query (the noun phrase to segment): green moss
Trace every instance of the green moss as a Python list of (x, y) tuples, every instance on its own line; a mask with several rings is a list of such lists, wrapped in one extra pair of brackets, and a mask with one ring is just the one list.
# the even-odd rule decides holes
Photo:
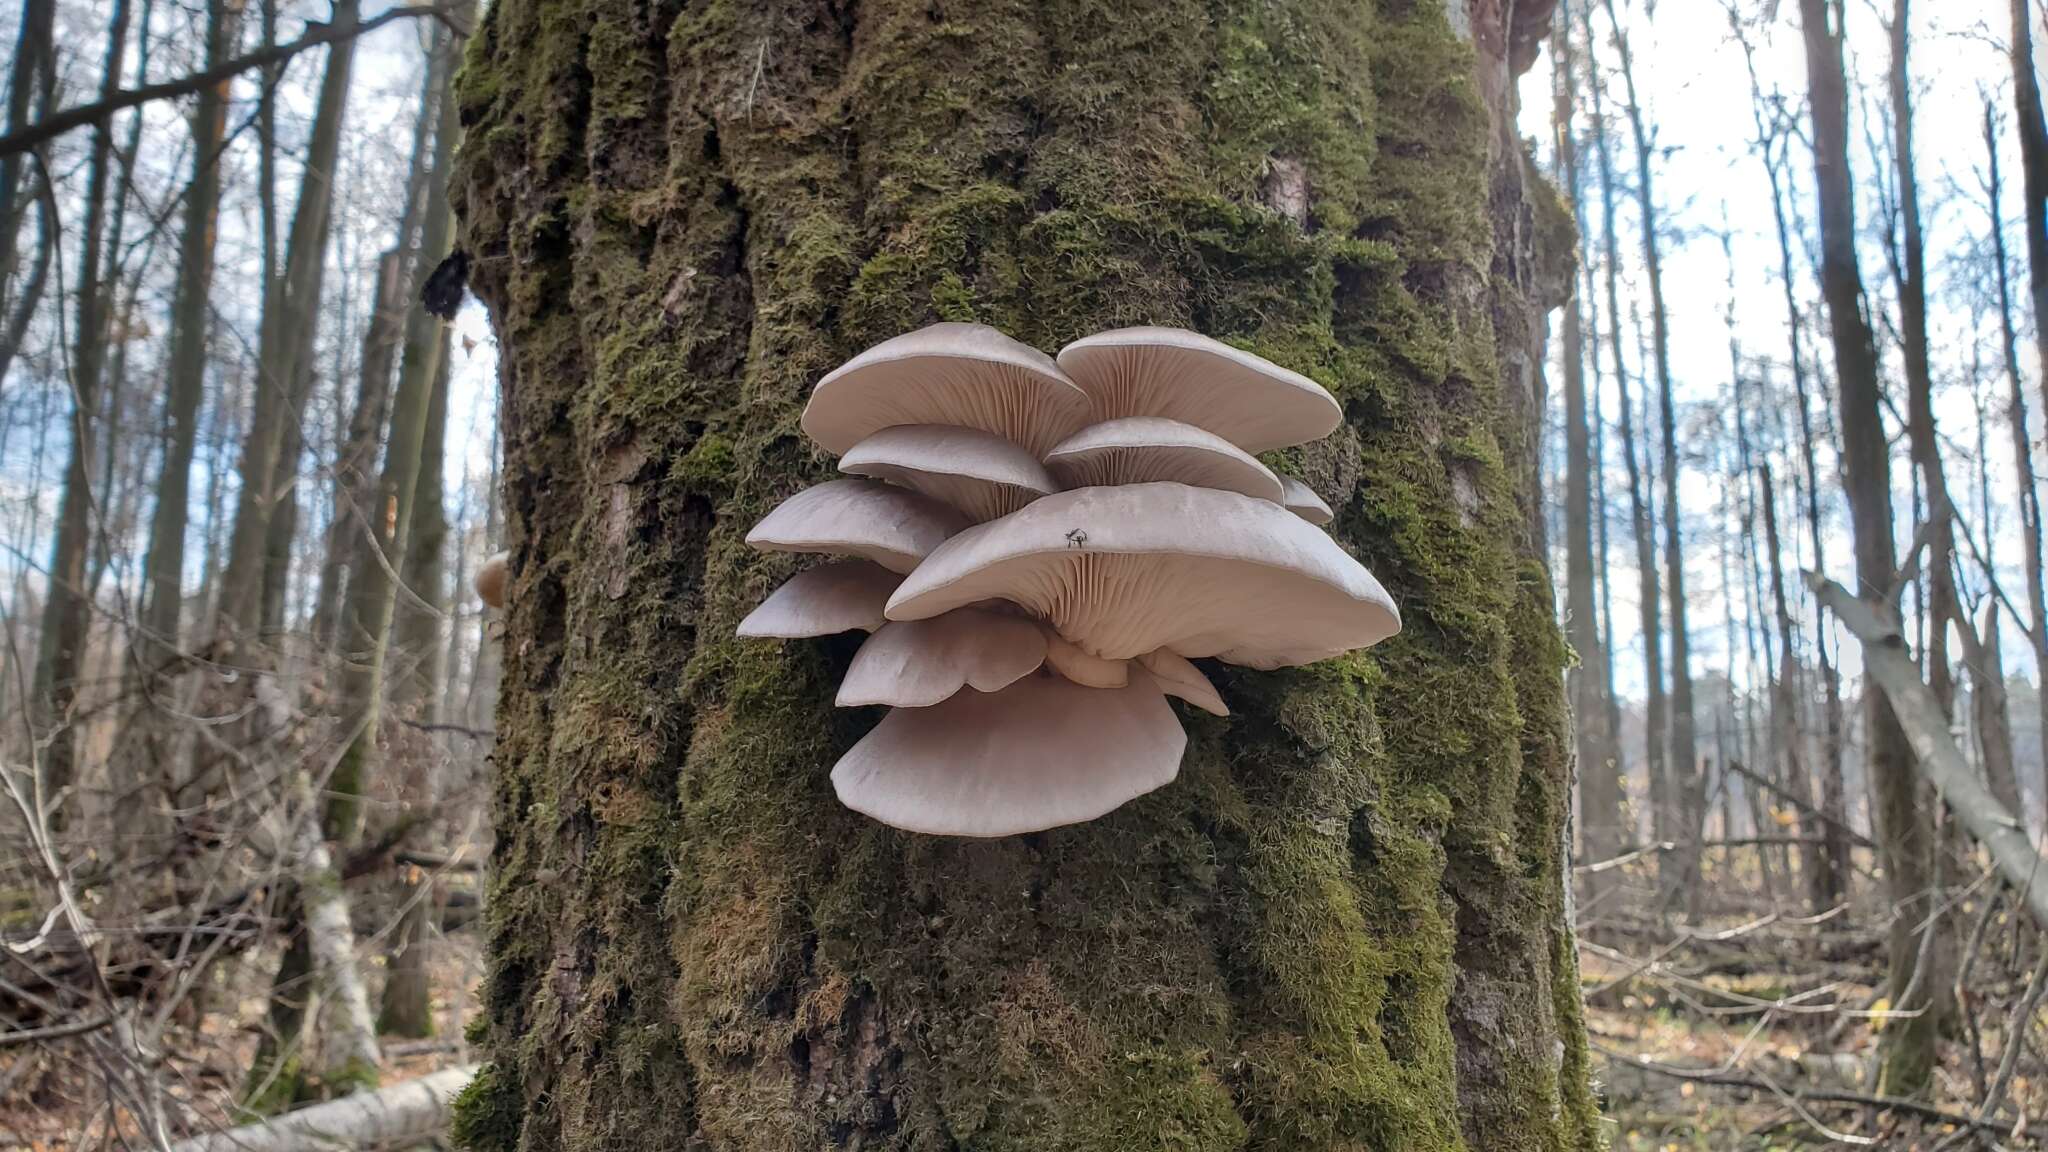
[[(1562, 765), (1552, 758), (1562, 656), (1520, 541), (1521, 457), (1495, 345), (1487, 131), (1469, 56), (1434, 6), (1337, 0), (1008, 0), (946, 8), (884, 0), (847, 17), (744, 0), (618, 12), (578, 0), (498, 0), (465, 68), (464, 218), (505, 347), (508, 510), (524, 573), (509, 625), (497, 760), (484, 1071), (457, 1105), (461, 1141), (476, 1150), (698, 1142), (724, 1147), (1335, 1149), (1501, 1147), (1584, 1147), (1583, 1046), (1551, 1058), (1577, 1002), (1555, 927)], [(1346, 406), (1335, 446), (1282, 454), (1275, 464), (1339, 490), (1337, 532), (1396, 593), (1407, 631), (1373, 652), (1279, 674), (1211, 667), (1234, 716), (1184, 714), (1191, 738), (1180, 781), (1088, 825), (985, 843), (906, 836), (838, 806), (828, 767), (876, 718), (829, 703), (858, 637), (783, 645), (732, 638), (735, 622), (800, 563), (744, 548), (744, 531), (778, 501), (832, 471), (796, 428), (810, 385), (860, 346), (937, 319), (984, 320), (1045, 348), (1119, 323), (1189, 324), (1313, 376)], [(1457, 1105), (1496, 1074), (1513, 1082), (1488, 1103), (1480, 1128)], [(1517, 1019), (1489, 1034), (1478, 1009), (1512, 996)], [(1275, 181), (1305, 173), (1305, 218)]]

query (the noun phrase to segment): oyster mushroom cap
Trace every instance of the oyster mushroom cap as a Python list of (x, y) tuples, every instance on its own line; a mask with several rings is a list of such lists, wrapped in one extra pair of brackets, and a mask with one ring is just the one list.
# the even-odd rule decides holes
[(920, 833), (995, 838), (1092, 820), (1176, 777), (1187, 738), (1158, 684), (1142, 670), (1133, 670), (1126, 688), (1090, 689), (1051, 675), (1030, 675), (995, 693), (961, 692), (932, 707), (893, 709), (833, 767), (832, 780), (842, 804), (895, 827)]
[(1341, 408), (1327, 390), (1307, 377), (1198, 333), (1165, 327), (1134, 327), (1101, 332), (1075, 341), (1061, 350), (1056, 363), (1091, 397), (1095, 421), (1135, 416), (1165, 417), (1204, 428), (1254, 454), (1319, 439), (1333, 431), (1341, 420)]
[(804, 433), (828, 452), (842, 454), (879, 430), (898, 425), (949, 425), (986, 431), (1020, 445), (1036, 457), (1087, 422), (1088, 397), (1047, 355), (983, 324), (940, 323), (895, 337), (860, 353), (819, 380), (800, 420)]
[(1046, 659), (1046, 636), (1036, 621), (976, 608), (962, 608), (927, 620), (886, 623), (860, 647), (843, 679), (835, 702), (842, 707), (882, 704), (913, 709), (937, 705), (969, 686), (982, 693), (995, 692), (1036, 671)]
[(897, 484), (945, 503), (978, 524), (1007, 514), (1060, 487), (1039, 460), (1019, 446), (999, 436), (977, 429), (937, 425), (898, 425), (873, 433), (848, 450), (839, 460), (840, 471)]
[(858, 479), (829, 481), (792, 495), (753, 527), (745, 541), (761, 551), (810, 552), (862, 557), (893, 572), (907, 573), (944, 540), (968, 525), (962, 514), (926, 496), (902, 488)]
[(741, 622), (735, 632), (740, 637), (793, 639), (830, 635), (853, 630), (874, 632), (886, 623), (884, 608), (889, 595), (900, 582), (902, 577), (867, 559), (831, 561), (800, 571), (783, 583)]
[(1312, 525), (1325, 526), (1334, 519), (1334, 513), (1329, 505), (1303, 481), (1290, 477), (1282, 477), (1281, 481), (1283, 488), (1282, 503), (1284, 507)]
[(1279, 506), (1232, 493), (1170, 482), (1080, 489), (1043, 498), (1010, 516), (968, 529), (937, 547), (894, 592), (885, 612), (891, 620), (922, 619), (987, 599), (1012, 600), (1091, 655), (1123, 660), (1166, 647), (1185, 657), (1211, 657), (1264, 669), (1309, 663), (1377, 643), (1399, 631), (1399, 613), (1381, 584), (1327, 535)]
[(1168, 418), (1139, 416), (1113, 419), (1089, 426), (1058, 444), (1046, 457), (1046, 467), (1065, 488), (1165, 481), (1236, 492), (1278, 504), (1283, 492), (1281, 480), (1254, 457), (1222, 437), (1194, 425)]
[(508, 581), (509, 551), (500, 551), (491, 555), (478, 570), (474, 578), (474, 587), (481, 601), (491, 608), (502, 610), (505, 602), (505, 593)]
[(1229, 710), (1212, 684), (1203, 673), (1184, 657), (1167, 649), (1160, 649), (1137, 658), (1139, 664), (1157, 679), (1164, 691), (1214, 715), (1229, 716)]

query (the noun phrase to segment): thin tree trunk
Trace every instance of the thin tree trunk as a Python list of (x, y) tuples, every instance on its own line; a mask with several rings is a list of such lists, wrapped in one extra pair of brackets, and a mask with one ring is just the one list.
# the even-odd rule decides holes
[[(1397, 1), (1276, 9), (1262, 2), (975, 6), (972, 37), (912, 9), (761, 3), (638, 24), (568, 0), (494, 0), (464, 66), (463, 247), (500, 339), (512, 580), (497, 747), (484, 1069), (457, 1109), (456, 1137), (476, 1151), (996, 1147), (1016, 1152), (1159, 1145), (1168, 1127), (1192, 1148), (1596, 1148), (1562, 866), (1571, 756), (1553, 594), (1529, 525), (1539, 316), (1569, 285), (1568, 214), (1523, 196), (1529, 167), (1510, 114), (1514, 75), (1548, 29), (1475, 5), (1469, 43), (1437, 5)], [(1204, 719), (1175, 783), (1099, 820), (1034, 836), (972, 842), (896, 833), (837, 805), (826, 768), (867, 722), (835, 713), (822, 647), (735, 642), (731, 632), (774, 566), (740, 544), (752, 521), (829, 464), (790, 442), (789, 423), (820, 375), (858, 350), (943, 315), (987, 318), (1039, 348), (1142, 319), (1195, 325), (1326, 377), (1351, 403), (1360, 491), (1401, 491), (1393, 502), (1336, 493), (1338, 535), (1361, 551), (1403, 607), (1405, 633), (1362, 658), (1299, 671), (1229, 673), (1230, 720)], [(1311, 173), (1306, 219), (1255, 205), (1276, 157)], [(1378, 241), (1362, 263), (1328, 237), (1363, 227)], [(1423, 428), (1480, 437), (1481, 452), (1451, 456)], [(1219, 83), (1254, 44), (1260, 83)]]
[(445, 71), (437, 94), (433, 162), (423, 218), (420, 273), (409, 292), (405, 336), (384, 464), (373, 506), (377, 511), (373, 531), (361, 534), (350, 567), (349, 590), (342, 613), (339, 650), (345, 656), (339, 700), (342, 728), (349, 742), (330, 780), (327, 831), (330, 837), (347, 843), (359, 827), (359, 799), (374, 770), (390, 630), (397, 596), (394, 574), (402, 570), (417, 509), (417, 489), (432, 398), (448, 340), (442, 323), (419, 306), (419, 289), (449, 248), (452, 224), (449, 202), (449, 171), (459, 127), (454, 104), (452, 77)]
[[(1576, 738), (1582, 852), (1587, 860), (1604, 860), (1620, 855), (1629, 838), (1623, 832), (1619, 758), (1608, 726), (1609, 712), (1602, 692), (1608, 680), (1597, 622), (1592, 525), (1591, 471), (1581, 305), (1577, 293), (1563, 311), (1562, 344), (1565, 401), (1566, 495), (1564, 514), (1567, 543), (1567, 636), (1579, 659), (1568, 678)], [(1568, 0), (1560, 4), (1551, 40), (1556, 75), (1554, 114), (1557, 153), (1564, 190), (1578, 217), (1581, 187), (1574, 129), (1576, 90)], [(1587, 876), (1587, 899), (1597, 899), (1608, 874), (1597, 873)]]
[[(405, 544), (401, 580), (409, 595), (395, 610), (393, 630), (389, 642), (396, 645), (402, 665), (393, 693), (394, 699), (418, 719), (433, 720), (443, 656), (443, 626), (448, 617), (442, 610), (448, 603), (443, 587), (445, 572), (443, 557), (447, 536), (444, 472), (450, 378), (449, 333), (443, 329), (437, 370), (429, 398), (414, 496), (411, 530)], [(434, 609), (429, 611), (412, 597)]]
[[(23, 0), (7, 87), (6, 132), (11, 135), (47, 109), (54, 80), (54, 0)], [(18, 256), (17, 232), (31, 202), (35, 200), (32, 183), (25, 183), (22, 155), (0, 156), (0, 303), (13, 303), (7, 291), (14, 279)], [(0, 361), (0, 379), (5, 377), (5, 363)]]
[(2048, 321), (2048, 244), (2048, 119), (2044, 119), (2042, 97), (2034, 68), (2030, 0), (2009, 0), (2011, 31), (2009, 48), (2018, 134), (2022, 163), (2025, 234), (2029, 268), (2029, 285), (2034, 315), (2037, 359), (2043, 373), (2039, 386), (2043, 392), (2044, 407), (2048, 407)]
[[(283, 278), (266, 310), (255, 403), (239, 466), (242, 478), (217, 616), (228, 634), (246, 642), (260, 629), (265, 573), (270, 548), (269, 527), (275, 505), (287, 492), (283, 466), (296, 473), (296, 459), (285, 461), (286, 422), (297, 424), (302, 413), (294, 401), (303, 394), (300, 374), (311, 372), (311, 353), (317, 327), (336, 166), (356, 40), (345, 36), (330, 47), (303, 175), (295, 203)], [(339, 27), (356, 23), (360, 0), (336, 0), (332, 22)]]
[[(192, 461), (195, 453), (198, 411), (204, 391), (220, 182), (218, 160), (224, 138), (228, 83), (202, 89), (192, 112), (193, 175), (186, 192), (179, 262), (168, 338), (164, 453), (143, 578), (144, 588), (137, 656), (146, 691), (156, 691), (155, 678), (178, 651), (183, 603), (182, 584)], [(209, 0), (207, 61), (211, 67), (232, 55), (239, 9), (224, 0)]]
[[(2000, 323), (2002, 359), (2009, 388), (2006, 417), (2013, 444), (2017, 504), (2021, 520), (2023, 557), (2030, 622), (2028, 633), (2035, 661), (2037, 685), (2048, 668), (2048, 581), (2044, 581), (2042, 511), (2037, 488), (2022, 376), (2019, 363), (2009, 279), (2009, 265), (2001, 216), (2001, 179), (1993, 111), (1987, 101), (1984, 130), (1988, 161), (1988, 197)], [(2048, 721), (2037, 724), (2044, 775), (2044, 821), (2048, 821)], [(2048, 368), (2048, 356), (2040, 363)]]
[(1674, 867), (1665, 884), (1667, 901), (1682, 896), (1690, 908), (1698, 895), (1699, 844), (1704, 828), (1706, 775), (1698, 759), (1690, 658), (1674, 398), (1669, 359), (1668, 317), (1663, 293), (1661, 252), (1653, 177), (1652, 146), (1636, 88), (1628, 37), (1617, 15), (1614, 0), (1605, 0), (1627, 97), (1625, 106), (1635, 147), (1637, 178), (1635, 189), (1641, 217), (1641, 234), (1649, 295), (1653, 357), (1657, 380), (1662, 452), (1664, 562), (1670, 619), (1670, 762), (1681, 819), (1675, 837), (1680, 847), (1672, 854)]
[(1589, 4), (1581, 19), (1591, 62), (1592, 125), (1601, 189), (1603, 258), (1609, 333), (1619, 399), (1619, 430), (1628, 478), (1639, 587), (1640, 630), (1643, 642), (1646, 689), (1645, 718), (1645, 763), (1653, 836), (1660, 841), (1673, 839), (1677, 832), (1677, 799), (1666, 757), (1667, 705), (1664, 688), (1660, 594), (1650, 502), (1639, 461), (1620, 318), (1618, 281), (1619, 255), (1615, 174), (1609, 150), (1603, 108), (1603, 85), (1599, 78)]
[[(1895, 577), (1890, 470), (1874, 344), (1867, 319), (1855, 247), (1856, 220), (1848, 161), (1847, 102), (1839, 12), (1828, 0), (1801, 0), (1812, 118), (1822, 246), (1821, 280), (1829, 314), (1838, 380), (1845, 484), (1852, 514), (1858, 582), (1881, 617), (1897, 618), (1897, 603), (1886, 594)], [(1875, 801), (1879, 841), (1893, 912), (1889, 933), (1889, 991), (1895, 1003), (1912, 983), (1920, 946), (1915, 927), (1932, 912), (1933, 836), (1930, 818), (1919, 803), (1911, 752), (1890, 701), (1880, 692), (1864, 693), (1867, 772)], [(1917, 1096), (1930, 1087), (1937, 1020), (1932, 1012), (1892, 1022), (1883, 1033), (1884, 1066), (1879, 1089), (1890, 1094)]]
[[(113, 160), (112, 124), (104, 121), (95, 126), (88, 167), (76, 302), (75, 342), (71, 362), (71, 418), (69, 458), (64, 478), (40, 631), (34, 687), (36, 727), (45, 742), (42, 762), (48, 794), (54, 796), (71, 785), (78, 740), (72, 712), (91, 629), (87, 566), (94, 501), (92, 481), (105, 347), (103, 315), (110, 286), (101, 275), (108, 184)], [(109, 22), (100, 89), (103, 98), (121, 86), (130, 10), (127, 0), (116, 0)], [(60, 820), (65, 809), (59, 808), (52, 817)]]
[(436, 35), (428, 60), (415, 121), (402, 209), (392, 246), (380, 257), (359, 362), (359, 387), (333, 477), (332, 514), (325, 542), (312, 627), (315, 643), (323, 649), (332, 645), (347, 577), (346, 560), (355, 550), (375, 492), (376, 465), (387, 416), (392, 369), (408, 312), (406, 289), (413, 281), (415, 240), (424, 199), (440, 71), (454, 65), (446, 37)]
[[(1804, 346), (1804, 322), (1797, 302), (1791, 239), (1782, 184), (1781, 156), (1774, 159), (1771, 144), (1785, 139), (1780, 131), (1765, 132), (1760, 108), (1761, 94), (1752, 68), (1751, 77), (1763, 157), (1770, 184), (1799, 425), (1807, 527), (1815, 571), (1826, 571), (1819, 494), (1821, 487), (1809, 393), (1809, 358)], [(1824, 694), (1822, 761), (1816, 774), (1818, 810), (1826, 816), (1821, 833), (1825, 842), (1822, 869), (1816, 876), (1816, 891), (1824, 893), (1829, 908), (1844, 900), (1853, 865), (1848, 837), (1846, 786), (1842, 766), (1846, 727), (1840, 677), (1826, 642), (1825, 630), (1816, 630), (1815, 648)]]

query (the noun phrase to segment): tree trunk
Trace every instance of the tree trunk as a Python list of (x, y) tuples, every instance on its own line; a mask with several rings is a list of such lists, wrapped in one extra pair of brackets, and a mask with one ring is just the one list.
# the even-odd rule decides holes
[[(1563, 867), (1569, 762), (1561, 636), (1529, 520), (1542, 316), (1567, 290), (1571, 224), (1513, 132), (1512, 76), (1541, 42), (1545, 22), (1477, 5), (1466, 44), (1436, 3), (981, 4), (933, 21), (926, 5), (840, 7), (758, 0), (668, 18), (562, 0), (497, 0), (464, 67), (461, 210), (477, 285), (499, 332), (512, 574), (496, 762), (485, 1068), (459, 1107), (458, 1134), (471, 1148), (1169, 1148), (1596, 1148)], [(826, 768), (868, 723), (830, 706), (844, 645), (743, 643), (732, 632), (770, 570), (740, 539), (780, 497), (831, 470), (795, 437), (797, 410), (819, 376), (865, 346), (943, 317), (989, 321), (1042, 348), (1123, 323), (1192, 325), (1321, 376), (1348, 405), (1349, 422), (1304, 461), (1337, 479), (1338, 533), (1395, 592), (1407, 629), (1368, 656), (1293, 671), (1224, 673), (1231, 720), (1199, 719), (1178, 781), (1091, 824), (973, 842), (897, 833), (837, 806)], [(1276, 171), (1308, 173), (1309, 205), (1266, 186)]]
[(1983, 773), (1992, 794), (2006, 810), (2017, 815), (2023, 812), (2017, 776), (2003, 661), (2000, 616), (1996, 599), (1987, 599), (1975, 648), (1969, 652), (1973, 717)]
[(342, 730), (348, 742), (330, 780), (327, 828), (330, 837), (347, 842), (359, 827), (360, 796), (374, 769), (390, 633), (397, 593), (394, 575), (403, 568), (417, 505), (416, 492), (433, 393), (448, 342), (442, 322), (419, 306), (419, 290), (449, 249), (452, 225), (448, 182), (456, 138), (460, 132), (451, 74), (445, 70), (436, 100), (437, 116), (432, 170), (423, 220), (419, 274), (409, 294), (405, 337), (383, 468), (373, 504), (375, 516), (371, 531), (361, 535), (349, 566), (351, 574), (340, 623), (339, 648), (345, 658), (339, 695)]
[[(1766, 123), (1764, 93), (1747, 39), (1742, 41), (1751, 83), (1753, 117), (1758, 131), (1759, 151), (1770, 186), (1799, 430), (1807, 528), (1815, 570), (1825, 572), (1819, 494), (1821, 487), (1812, 419), (1804, 320), (1799, 306), (1782, 168), (1786, 133), (1777, 121)], [(1846, 791), (1842, 767), (1845, 722), (1839, 677), (1822, 631), (1815, 636), (1815, 651), (1824, 693), (1822, 760), (1805, 789), (1824, 818), (1818, 831), (1823, 840), (1811, 878), (1816, 911), (1843, 903), (1853, 867), (1848, 833)], [(1743, 25), (1735, 20), (1734, 27), (1739, 38)]]
[(409, 311), (405, 294), (413, 279), (413, 247), (419, 224), (442, 70), (454, 66), (453, 50), (446, 37), (437, 35), (429, 59), (413, 134), (404, 202), (392, 248), (380, 256), (359, 366), (359, 385), (345, 440), (334, 470), (331, 520), (324, 546), (312, 631), (318, 648), (332, 645), (347, 577), (346, 560), (354, 551), (374, 497), (378, 455), (386, 422), (392, 369)]
[[(1882, 618), (1897, 619), (1896, 599), (1886, 594), (1895, 577), (1890, 469), (1874, 343), (1864, 312), (1863, 291), (1855, 248), (1855, 219), (1849, 167), (1842, 37), (1831, 0), (1801, 0), (1812, 118), (1822, 246), (1821, 279), (1829, 316), (1839, 386), (1844, 482), (1851, 508), (1858, 581)], [(1919, 803), (1909, 747), (1889, 700), (1881, 692), (1864, 692), (1867, 774), (1875, 800), (1877, 835), (1894, 913), (1889, 932), (1889, 991), (1895, 1003), (1911, 982), (1920, 945), (1915, 928), (1932, 910), (1933, 832), (1930, 818)], [(1883, 1034), (1885, 1057), (1880, 1089), (1893, 1095), (1919, 1095), (1930, 1086), (1937, 1020), (1932, 1012), (1894, 1022)]]
[[(260, 630), (273, 505), (286, 494), (286, 465), (296, 473), (296, 458), (285, 460), (286, 425), (300, 421), (301, 373), (310, 373), (333, 196), (333, 181), (347, 101), (356, 38), (344, 36), (329, 47), (305, 168), (295, 202), (283, 278), (266, 307), (255, 402), (239, 465), (242, 478), (217, 615), (227, 634), (246, 641)], [(342, 27), (356, 22), (360, 0), (337, 0), (331, 22)]]
[[(29, 123), (34, 116), (47, 111), (55, 76), (54, 43), (55, 0), (22, 0), (14, 53), (11, 60), (7, 85), (6, 132), (10, 135)], [(33, 195), (23, 195), (35, 185), (24, 181), (23, 155), (0, 156), (0, 303), (15, 304), (8, 292), (15, 279), (18, 256), (17, 233)], [(4, 380), (7, 364), (0, 358), (0, 380)]]
[[(135, 648), (146, 691), (156, 690), (155, 679), (177, 652), (183, 603), (182, 586), (191, 471), (196, 445), (197, 419), (205, 382), (216, 225), (220, 196), (219, 154), (222, 148), (229, 85), (225, 82), (200, 91), (192, 112), (193, 176), (187, 188), (168, 343), (164, 455), (144, 572), (141, 626)], [(210, 68), (231, 56), (240, 7), (225, 0), (209, 0), (207, 61)]]
[[(35, 728), (46, 742), (42, 763), (48, 794), (54, 796), (72, 783), (77, 734), (71, 713), (90, 634), (88, 559), (94, 500), (92, 478), (105, 346), (103, 312), (112, 287), (101, 275), (108, 183), (112, 176), (113, 142), (111, 121), (96, 124), (89, 159), (79, 263), (74, 354), (72, 360), (72, 414), (69, 458), (64, 478), (40, 631), (33, 689)], [(102, 98), (120, 88), (130, 12), (127, 0), (116, 0), (110, 19), (100, 87)], [(61, 820), (65, 809), (59, 808), (52, 817)]]
[(411, 593), (396, 608), (390, 643), (397, 646), (400, 664), (392, 695), (405, 711), (422, 720), (433, 720), (443, 656), (444, 551), (447, 535), (444, 474), (450, 375), (449, 336), (443, 329), (436, 373), (429, 396), (413, 498), (413, 514), (400, 571), (403, 585)]
[(1689, 648), (1673, 387), (1669, 361), (1668, 318), (1663, 294), (1651, 141), (1637, 94), (1628, 37), (1619, 20), (1613, 0), (1605, 0), (1627, 97), (1626, 107), (1635, 149), (1637, 173), (1636, 193), (1642, 220), (1642, 241), (1649, 295), (1653, 358), (1657, 378), (1662, 457), (1664, 561), (1670, 618), (1670, 677), (1669, 754), (1679, 816), (1672, 870), (1664, 885), (1666, 901), (1682, 895), (1690, 904), (1698, 896), (1699, 842), (1703, 836), (1706, 803), (1705, 774), (1698, 757)]
[(1664, 688), (1660, 594), (1650, 502), (1639, 461), (1619, 307), (1619, 254), (1616, 194), (1617, 183), (1605, 128), (1603, 86), (1599, 77), (1589, 4), (1581, 19), (1589, 56), (1592, 121), (1601, 195), (1603, 262), (1609, 333), (1619, 399), (1619, 429), (1627, 472), (1639, 586), (1640, 633), (1643, 639), (1646, 688), (1645, 717), (1645, 767), (1653, 837), (1660, 841), (1671, 840), (1677, 832), (1677, 802), (1666, 757), (1667, 705)]
[[(1589, 440), (1581, 303), (1576, 294), (1563, 311), (1562, 330), (1566, 442), (1567, 636), (1579, 660), (1567, 679), (1574, 717), (1582, 851), (1585, 859), (1597, 861), (1620, 855), (1629, 839), (1623, 830), (1619, 759), (1607, 722), (1605, 654), (1598, 629), (1593, 540), (1592, 463)], [(1551, 38), (1556, 73), (1554, 114), (1560, 174), (1578, 219), (1581, 187), (1573, 122), (1576, 91), (1570, 29), (1569, 0), (1560, 4)], [(1607, 878), (1604, 872), (1587, 875), (1587, 897), (1596, 899)]]
[[(2013, 442), (2018, 506), (2022, 530), (2022, 548), (2031, 626), (2029, 632), (2039, 682), (2044, 678), (2041, 670), (2048, 669), (2048, 581), (2044, 581), (2042, 510), (2036, 485), (2023, 384), (2018, 355), (2006, 250), (2001, 213), (2001, 180), (1992, 109), (1987, 101), (1985, 112), (1985, 136), (1988, 160), (1988, 196), (1991, 216), (1990, 225), (1999, 309), (2002, 357), (2008, 384), (2007, 422)], [(2048, 772), (2048, 723), (2037, 723), (2043, 769)], [(2048, 814), (2048, 781), (2044, 781), (2044, 814)], [(2048, 350), (2043, 351), (2040, 364), (2048, 369)], [(2030, 253), (2033, 222), (2029, 219)]]
[(2045, 372), (2038, 385), (2042, 390), (2044, 407), (2048, 407), (2048, 324), (2040, 321), (2048, 316), (2048, 119), (2044, 119), (2042, 98), (2033, 62), (2033, 44), (2030, 0), (2010, 0), (2011, 40), (2009, 48), (2022, 167), (2026, 247), (2029, 263), (2029, 286), (2035, 317), (2035, 342), (2038, 361)]

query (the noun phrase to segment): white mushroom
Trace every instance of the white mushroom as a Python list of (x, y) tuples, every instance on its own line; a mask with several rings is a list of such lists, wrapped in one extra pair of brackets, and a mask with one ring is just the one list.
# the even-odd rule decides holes
[(979, 429), (1013, 441), (1037, 457), (1087, 422), (1088, 398), (1047, 355), (982, 324), (941, 323), (884, 341), (827, 374), (817, 385), (801, 419), (804, 433), (827, 451), (840, 455), (881, 429), (904, 424), (942, 424)]
[(879, 704), (915, 708), (937, 705), (969, 686), (983, 693), (996, 692), (1038, 669), (1046, 657), (1046, 637), (1037, 622), (982, 609), (963, 608), (932, 619), (886, 624), (861, 645), (843, 679), (835, 703), (843, 707)]
[(1280, 502), (1291, 512), (1313, 525), (1321, 526), (1330, 523), (1334, 517), (1333, 511), (1327, 503), (1305, 483), (1292, 477), (1282, 477), (1283, 495)]
[(1140, 665), (1157, 679), (1164, 691), (1217, 716), (1229, 716), (1229, 711), (1217, 691), (1204, 674), (1185, 658), (1167, 649), (1160, 649), (1137, 658)]
[(975, 429), (937, 425), (899, 425), (876, 432), (849, 449), (838, 462), (841, 471), (891, 482), (932, 497), (963, 513), (976, 523), (998, 518), (1060, 488), (1043, 465), (1027, 451), (1002, 437)]
[(736, 634), (742, 637), (791, 639), (830, 635), (853, 630), (874, 632), (886, 623), (883, 609), (888, 597), (903, 577), (866, 559), (831, 561), (799, 572), (780, 586), (739, 624)]
[(799, 492), (782, 503), (747, 534), (747, 543), (762, 551), (812, 552), (863, 557), (897, 573), (907, 573), (948, 537), (966, 526), (966, 519), (949, 507), (906, 489), (859, 479), (831, 481)]
[(1328, 436), (1341, 421), (1341, 409), (1333, 397), (1315, 381), (1213, 339), (1181, 329), (1138, 327), (1101, 332), (1070, 343), (1059, 354), (1057, 363), (1093, 400), (1095, 421), (1132, 416), (1167, 417), (1204, 428), (1255, 454)]
[(1093, 424), (1058, 444), (1046, 457), (1046, 467), (1065, 488), (1167, 481), (1235, 492), (1279, 504), (1282, 492), (1281, 480), (1254, 457), (1219, 436), (1191, 424), (1160, 417), (1126, 417)]
[(835, 765), (831, 776), (841, 803), (885, 823), (914, 832), (994, 838), (1091, 820), (1174, 779), (1187, 739), (1157, 683), (1139, 670), (1122, 689), (1091, 689), (1048, 675), (1031, 675), (996, 693), (962, 692), (933, 707), (893, 709)]
[(1089, 654), (1049, 629), (1046, 633), (1047, 647), (1045, 663), (1066, 679), (1080, 685), (1093, 688), (1121, 688), (1129, 682), (1129, 661), (1111, 660)]
[(500, 551), (491, 555), (478, 570), (474, 579), (474, 587), (481, 601), (492, 609), (503, 610), (508, 579), (509, 551)]
[(886, 611), (891, 621), (927, 618), (986, 599), (1009, 599), (1050, 624), (1064, 637), (1095, 656), (1129, 659), (1165, 646), (1186, 657), (1213, 657), (1262, 669), (1308, 663), (1377, 643), (1400, 630), (1397, 608), (1377, 580), (1324, 533), (1278, 506), (1233, 493), (1169, 483), (1083, 488), (1044, 498), (1007, 517), (968, 529), (939, 546), (894, 592)]

